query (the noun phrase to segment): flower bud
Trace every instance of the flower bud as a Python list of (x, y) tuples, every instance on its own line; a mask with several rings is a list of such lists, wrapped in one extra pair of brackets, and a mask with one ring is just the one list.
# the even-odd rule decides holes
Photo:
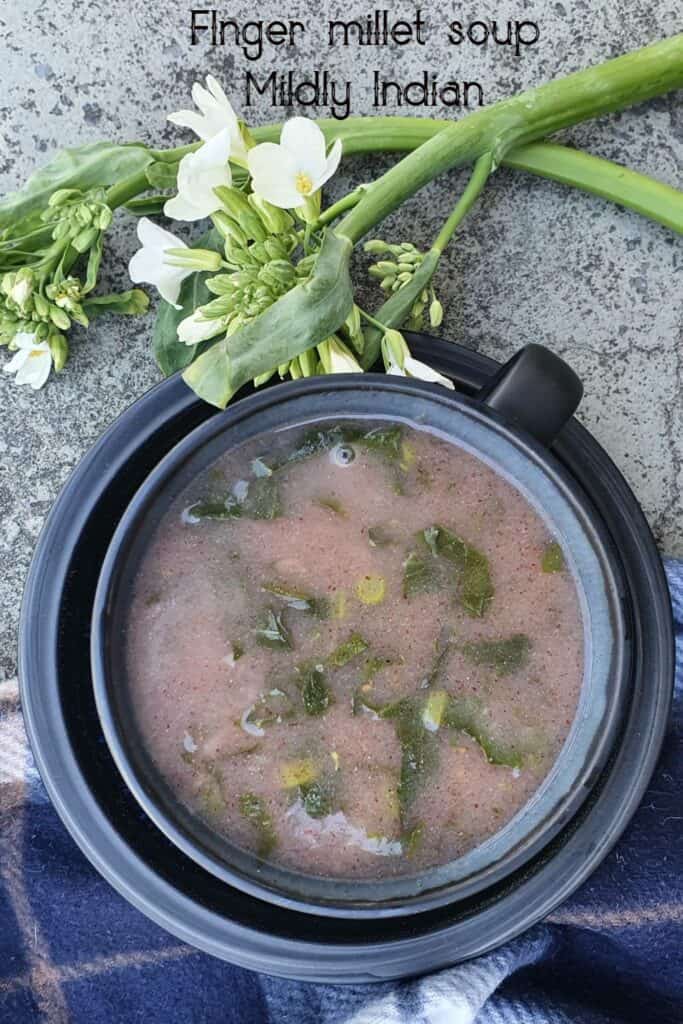
[(100, 231), (106, 231), (111, 224), (113, 217), (113, 213), (109, 206), (100, 206), (99, 215), (95, 222)]
[(220, 269), (223, 261), (220, 253), (205, 249), (184, 247), (180, 248), (169, 248), (164, 250), (163, 259), (168, 266), (187, 267), (199, 271), (213, 272)]
[(80, 253), (84, 253), (89, 250), (96, 241), (98, 237), (99, 233), (98, 229), (94, 227), (84, 227), (71, 241), (72, 246)]
[(53, 361), (55, 371), (60, 372), (63, 368), (68, 358), (69, 350), (67, 341), (63, 334), (54, 331), (49, 333), (47, 338), (48, 344)]
[(224, 239), (233, 242), (237, 245), (243, 247), (247, 246), (248, 240), (246, 235), (233, 218), (223, 211), (218, 211), (211, 215), (214, 225)]
[(303, 377), (309, 377), (315, 375), (318, 361), (315, 347), (307, 350), (299, 355), (299, 364)]
[(232, 295), (235, 290), (235, 283), (233, 280), (234, 275), (230, 274), (220, 274), (208, 279), (205, 282), (207, 288), (212, 294), (219, 295)]
[(48, 202), (48, 207), (57, 207), (64, 204), (66, 202), (74, 199), (82, 194), (78, 189), (68, 188), (62, 188), (53, 192)]
[(265, 227), (270, 234), (277, 235), (290, 231), (294, 223), (292, 217), (288, 214), (286, 210), (275, 207), (259, 196), (254, 193), (248, 196), (248, 202), (260, 218)]
[(289, 372), (292, 380), (300, 379), (303, 375), (299, 365), (298, 357), (294, 359), (289, 362)]
[(410, 355), (409, 349), (401, 332), (394, 329), (387, 329), (384, 334), (381, 343), (382, 351), (385, 361), (385, 366), (389, 362), (395, 365), (402, 370), (406, 356)]
[(384, 254), (390, 251), (389, 245), (385, 242), (379, 239), (373, 239), (366, 242), (363, 247), (365, 252), (372, 255), (379, 255)]
[(432, 301), (429, 308), (429, 314), (430, 324), (432, 327), (436, 327), (440, 326), (443, 320), (443, 308), (441, 302), (435, 297)]
[(275, 368), (254, 378), (253, 383), (255, 388), (257, 388), (268, 382), (274, 375), (277, 372)]
[(33, 305), (36, 313), (40, 318), (45, 319), (49, 318), (50, 304), (40, 293), (35, 293), (33, 300)]
[(336, 335), (332, 335), (317, 346), (318, 351), (325, 373), (337, 373), (362, 372), (362, 368), (351, 351)]
[(53, 304), (49, 304), (49, 318), (54, 325), (61, 330), (68, 330), (71, 325), (70, 319), (66, 312)]
[(252, 209), (246, 196), (241, 192), (233, 187), (217, 186), (214, 192), (229, 214), (239, 225), (248, 238), (257, 241), (263, 241), (267, 238), (268, 234), (259, 215)]
[(396, 278), (393, 274), (384, 278), (380, 283), (380, 288), (385, 291), (391, 290), (396, 282)]

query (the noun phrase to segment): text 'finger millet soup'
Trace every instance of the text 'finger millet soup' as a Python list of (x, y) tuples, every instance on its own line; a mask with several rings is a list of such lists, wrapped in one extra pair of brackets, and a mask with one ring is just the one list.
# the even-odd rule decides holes
[(137, 572), (125, 637), (128, 680), (141, 737), (159, 771), (181, 802), (237, 846), (298, 873), (349, 879), (390, 879), (454, 860), (501, 829), (531, 797), (555, 762), (574, 719), (583, 677), (583, 630), (578, 592), (560, 547), (524, 496), (493, 469), (455, 444), (402, 424), (333, 423), (291, 429), (250, 441), (219, 459), (172, 503), (155, 532)]

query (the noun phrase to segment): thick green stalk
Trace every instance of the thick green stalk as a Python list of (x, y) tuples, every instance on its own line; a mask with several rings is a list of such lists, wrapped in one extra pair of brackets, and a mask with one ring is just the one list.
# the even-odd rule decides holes
[(683, 85), (683, 34), (545, 85), (469, 115), (438, 134), (387, 172), (371, 186), (358, 204), (337, 227), (337, 231), (355, 242), (408, 198), (440, 173), (491, 152), (496, 165), (515, 146), (530, 142), (586, 119), (617, 110)]

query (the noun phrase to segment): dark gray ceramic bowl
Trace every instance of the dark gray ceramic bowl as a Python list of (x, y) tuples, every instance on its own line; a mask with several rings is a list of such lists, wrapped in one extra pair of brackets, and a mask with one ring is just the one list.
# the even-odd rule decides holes
[[(564, 363), (539, 346), (530, 346), (519, 354), (476, 399), (420, 382), (374, 374), (311, 379), (283, 385), (244, 400), (193, 430), (160, 461), (129, 503), (109, 545), (100, 576), (93, 609), (91, 651), (96, 702), (105, 737), (126, 784), (152, 820), (179, 849), (215, 876), (251, 895), (299, 912), (348, 918), (414, 914), (465, 899), (504, 880), (545, 847), (576, 812), (606, 763), (623, 708), (630, 656), (622, 610), (623, 587), (618, 562), (603, 525), (585, 494), (547, 448), (581, 399), (580, 383)], [(451, 863), (416, 875), (380, 882), (334, 880), (301, 874), (258, 859), (227, 841), (176, 800), (144, 750), (127, 686), (121, 645), (132, 578), (150, 538), (173, 498), (224, 452), (263, 433), (328, 421), (400, 421), (449, 439), (481, 458), (514, 484), (547, 521), (563, 545), (580, 593), (585, 639), (584, 681), (577, 715), (557, 762), (536, 793), (514, 818), (486, 842)]]

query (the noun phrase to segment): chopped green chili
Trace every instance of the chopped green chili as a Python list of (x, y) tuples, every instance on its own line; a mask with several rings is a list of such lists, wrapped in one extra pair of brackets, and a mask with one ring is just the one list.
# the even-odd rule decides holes
[(358, 633), (352, 633), (348, 640), (339, 645), (327, 658), (327, 664), (336, 668), (342, 667), (368, 649), (368, 642)]
[(266, 857), (272, 852), (278, 842), (273, 825), (264, 801), (253, 793), (248, 792), (241, 795), (239, 799), (240, 812), (255, 828), (258, 842), (257, 851), (259, 856)]
[(297, 680), (301, 693), (305, 713), (310, 716), (317, 717), (322, 716), (333, 702), (334, 698), (326, 682), (324, 673), (321, 667), (316, 665), (299, 666)]

